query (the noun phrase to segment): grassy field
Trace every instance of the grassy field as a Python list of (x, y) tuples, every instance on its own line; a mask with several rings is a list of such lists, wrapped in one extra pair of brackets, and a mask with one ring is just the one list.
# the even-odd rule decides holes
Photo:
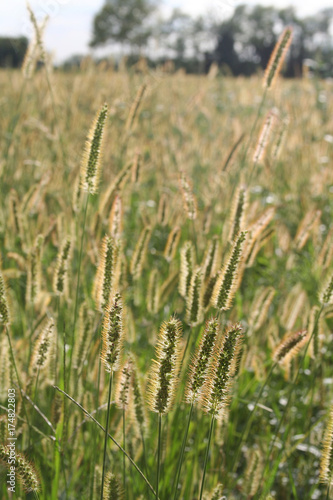
[[(35, 468), (40, 490), (24, 493), (18, 462), (15, 498), (66, 499), (99, 499), (102, 481), (108, 483), (113, 472), (125, 499), (154, 499), (157, 487), (159, 499), (199, 499), (205, 470), (203, 498), (330, 499), (327, 483), (319, 481), (324, 436), (332, 401), (332, 291), (326, 284), (332, 273), (333, 113), (332, 82), (312, 80), (280, 81), (264, 95), (261, 78), (235, 79), (215, 75), (193, 76), (156, 71), (151, 73), (117, 72), (87, 63), (76, 73), (38, 71), (30, 80), (17, 71), (0, 72), (0, 174), (1, 178), (0, 223), (1, 270), (6, 287), (0, 286), (0, 444), (9, 445), (8, 389), (15, 389), (16, 417), (15, 424), (16, 450)], [(84, 193), (82, 162), (86, 139), (94, 118), (105, 102), (108, 106), (100, 165), (100, 182), (96, 194)], [(115, 363), (110, 396), (110, 377), (101, 358), (102, 326), (107, 341), (107, 302), (114, 308), (116, 291), (123, 302), (123, 346), (118, 367)], [(173, 383), (166, 412), (153, 411), (161, 395), (156, 389), (167, 336), (156, 352), (160, 327), (165, 321), (164, 331), (175, 323), (174, 316), (181, 322), (180, 336), (164, 384)], [(216, 366), (232, 330), (243, 332), (228, 362), (222, 416), (216, 420), (209, 409), (215, 379), (224, 380)], [(205, 380), (193, 406), (185, 396), (191, 363), (200, 358)], [(232, 262), (230, 255), (236, 260), (237, 279), (230, 275), (236, 296), (222, 308), (217, 285)], [(138, 471), (114, 442), (107, 441), (104, 479), (103, 468), (104, 432), (87, 414), (53, 386), (65, 391), (105, 428), (109, 395), (111, 399), (108, 432), (136, 464)], [(206, 322), (215, 317), (206, 328), (216, 327), (215, 354), (193, 356), (203, 336)], [(2, 448), (0, 498), (9, 498), (6, 463), (6, 448)], [(111, 272), (108, 292), (101, 277), (104, 248)], [(22, 457), (25, 485), (34, 487), (34, 473)], [(103, 498), (119, 498), (115, 485)], [(258, 140), (265, 124), (269, 132), (265, 140)], [(239, 231), (247, 231), (244, 244), (239, 242)], [(332, 458), (329, 447), (326, 456), (330, 471)]]

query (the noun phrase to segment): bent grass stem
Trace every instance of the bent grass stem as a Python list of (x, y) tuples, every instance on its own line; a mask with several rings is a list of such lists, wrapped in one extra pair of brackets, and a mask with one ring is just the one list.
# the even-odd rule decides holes
[[(147, 485), (156, 498), (156, 492), (143, 473), (133, 460), (116, 440), (108, 432), (108, 436), (111, 440), (127, 458), (140, 475)], [(56, 390), (63, 394), (73, 403), (79, 408), (83, 411), (83, 413), (87, 416), (105, 433), (106, 429), (84, 408), (73, 398), (68, 394), (56, 386), (53, 386)]]

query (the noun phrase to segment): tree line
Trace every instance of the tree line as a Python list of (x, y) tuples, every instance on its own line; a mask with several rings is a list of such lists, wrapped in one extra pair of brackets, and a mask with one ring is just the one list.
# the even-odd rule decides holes
[[(208, 72), (212, 63), (216, 63), (222, 72), (235, 76), (242, 75), (250, 76), (261, 68), (265, 68), (279, 35), (285, 26), (292, 25), (294, 34), (284, 74), (289, 77), (297, 77), (302, 75), (306, 67), (324, 77), (333, 76), (333, 43), (331, 31), (333, 16), (333, 8), (326, 8), (311, 16), (300, 17), (292, 7), (280, 9), (275, 7), (239, 5), (227, 19), (220, 21), (211, 14), (194, 17), (175, 8), (168, 17), (162, 17), (157, 4), (149, 0), (106, 0), (102, 8), (95, 16), (92, 23), (92, 34), (90, 44), (91, 48), (108, 47), (110, 54), (126, 55), (128, 63), (133, 64), (143, 57), (151, 67), (171, 61), (175, 69), (184, 68), (189, 72), (195, 73)], [(27, 40), (22, 37), (17, 39), (11, 38), (0, 38), (0, 67), (8, 66), (17, 67), (21, 65), (27, 45)], [(74, 56), (66, 62), (65, 67), (78, 64), (80, 56)]]
[(176, 67), (183, 67), (192, 72), (208, 71), (210, 65), (215, 61), (224, 71), (236, 76), (241, 74), (250, 76), (260, 68), (265, 68), (279, 35), (285, 26), (289, 25), (293, 26), (294, 36), (285, 73), (288, 77), (301, 76), (306, 64), (324, 76), (333, 75), (333, 44), (330, 32), (333, 16), (333, 8), (323, 9), (314, 15), (300, 18), (293, 7), (279, 9), (274, 7), (239, 5), (228, 19), (219, 22), (212, 14), (194, 18), (178, 9), (174, 10), (169, 17), (164, 19), (156, 15), (157, 5), (150, 0), (107, 0), (93, 21), (92, 47), (98, 47), (109, 44), (118, 44), (133, 60), (143, 54), (153, 65), (164, 60), (172, 60)]

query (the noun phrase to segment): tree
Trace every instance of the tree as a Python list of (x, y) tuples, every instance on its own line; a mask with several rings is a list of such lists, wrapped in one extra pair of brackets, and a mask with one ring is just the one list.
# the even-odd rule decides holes
[(293, 41), (289, 53), (285, 73), (287, 77), (301, 76), (305, 59), (314, 59), (329, 73), (331, 66), (330, 59), (332, 51), (332, 44), (330, 32), (333, 15), (333, 9), (326, 9), (313, 16), (303, 19), (298, 18), (293, 8), (278, 9), (271, 7), (238, 5), (231, 17), (216, 26), (217, 41), (211, 60), (215, 60), (220, 66), (228, 66), (234, 75), (250, 75), (257, 71), (257, 67), (266, 68), (269, 59), (279, 35), (287, 25), (293, 26)]
[(113, 42), (126, 46), (135, 51), (139, 50), (146, 45), (148, 40), (151, 35), (152, 29), (149, 23), (149, 19), (155, 8), (151, 0), (106, 0), (105, 4), (100, 11), (95, 17), (93, 23), (93, 37), (90, 43), (91, 48), (104, 45)]

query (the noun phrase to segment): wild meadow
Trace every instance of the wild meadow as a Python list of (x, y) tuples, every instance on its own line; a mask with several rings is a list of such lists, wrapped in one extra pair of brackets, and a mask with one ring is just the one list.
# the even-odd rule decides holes
[[(77, 71), (62, 73), (46, 65), (33, 70), (0, 72), (0, 174), (1, 178), (0, 221), (1, 270), (0, 279), (0, 498), (81, 499), (281, 499), (330, 499), (333, 430), (332, 395), (333, 258), (332, 83), (315, 78), (287, 81), (278, 76), (279, 59), (270, 73), (250, 79), (223, 77), (214, 66), (206, 77), (144, 67), (128, 70), (86, 60)], [(16, 429), (15, 494), (7, 489), (12, 426)], [(43, 49), (37, 35), (35, 48)], [(16, 416), (7, 409), (14, 403)]]

